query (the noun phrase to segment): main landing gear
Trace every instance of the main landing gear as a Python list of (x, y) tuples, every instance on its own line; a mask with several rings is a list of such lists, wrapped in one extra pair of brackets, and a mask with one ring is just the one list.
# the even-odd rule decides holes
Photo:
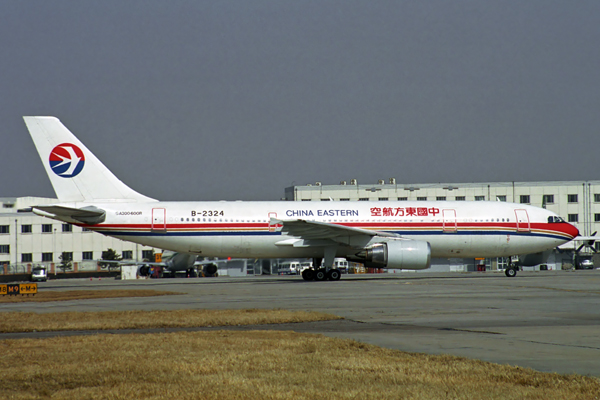
[(328, 269), (324, 267), (316, 268), (314, 266), (321, 265), (321, 259), (313, 259), (313, 263), (313, 267), (306, 269), (302, 272), (302, 276), (305, 281), (313, 281), (311, 280), (320, 281), (326, 281), (324, 280), (336, 281), (340, 280), (341, 276), (341, 271), (336, 268), (332, 268)]
[(515, 265), (511, 265), (505, 269), (505, 275), (508, 277), (514, 277), (517, 275), (518, 267)]

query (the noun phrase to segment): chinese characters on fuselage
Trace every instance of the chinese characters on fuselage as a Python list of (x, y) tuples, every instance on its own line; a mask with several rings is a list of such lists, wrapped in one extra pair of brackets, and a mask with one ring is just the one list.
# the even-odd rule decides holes
[(428, 208), (426, 207), (382, 207), (384, 208), (376, 207), (370, 208), (371, 216), (376, 217), (407, 217), (412, 216), (416, 217), (425, 216), (436, 216), (441, 211), (437, 208), (433, 207)]

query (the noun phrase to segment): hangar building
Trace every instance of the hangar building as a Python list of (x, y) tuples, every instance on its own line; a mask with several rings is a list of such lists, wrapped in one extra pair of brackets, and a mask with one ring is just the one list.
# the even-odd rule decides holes
[(33, 265), (45, 265), (50, 273), (54, 273), (60, 261), (59, 257), (65, 252), (70, 253), (73, 264), (73, 271), (92, 271), (97, 269), (97, 260), (101, 259), (103, 251), (112, 248), (126, 260), (140, 261), (152, 255), (152, 248), (143, 246), (102, 235), (80, 227), (38, 216), (31, 211), (31, 206), (56, 203), (58, 199), (33, 197), (22, 197), (18, 198), (0, 198), (0, 274), (28, 273)]
[[(343, 181), (338, 185), (324, 185), (319, 182), (302, 186), (292, 186), (285, 189), (285, 199), (289, 201), (394, 201), (505, 201), (545, 207), (577, 226), (583, 236), (588, 236), (600, 229), (600, 181), (511, 182), (481, 183), (435, 183), (401, 184), (393, 178), (388, 181), (379, 180), (376, 184), (360, 184), (355, 180)], [(141, 261), (151, 254), (160, 250), (97, 234), (85, 229), (38, 216), (30, 212), (33, 205), (56, 203), (57, 199), (33, 197), (0, 198), (0, 268), (9, 269), (0, 273), (25, 273), (33, 265), (45, 265), (51, 271), (60, 262), (59, 257), (63, 251), (71, 253), (75, 270), (93, 270), (97, 268), (96, 260), (100, 259), (103, 251), (112, 248), (122, 255), (125, 260)], [(474, 270), (478, 264), (484, 261), (488, 270), (503, 269), (509, 262), (505, 259), (480, 260), (466, 259), (433, 259), (431, 271)], [(559, 269), (576, 264), (572, 251), (560, 252), (556, 251), (550, 257), (547, 264), (549, 269)], [(574, 249), (576, 244), (567, 244), (566, 249)], [(596, 250), (600, 250), (600, 243), (595, 243)]]

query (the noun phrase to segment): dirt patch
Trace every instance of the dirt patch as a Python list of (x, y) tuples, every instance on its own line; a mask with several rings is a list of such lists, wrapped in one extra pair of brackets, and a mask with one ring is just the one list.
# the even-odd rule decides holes
[(250, 309), (248, 310), (183, 310), (161, 311), (119, 311), (97, 312), (72, 312), (50, 313), (18, 312), (0, 313), (0, 332), (7, 333), (40, 331), (132, 329), (165, 328), (177, 328), (219, 326), (252, 325), (291, 323), (333, 320), (342, 318), (334, 315), (317, 312), (291, 311), (278, 309), (274, 310)]
[(178, 295), (183, 294), (178, 292), (161, 291), (153, 290), (83, 290), (61, 291), (38, 291), (38, 294), (32, 295), (0, 296), (0, 303), (40, 302), (79, 300), (109, 298), (132, 297), (145, 297), (171, 295)]

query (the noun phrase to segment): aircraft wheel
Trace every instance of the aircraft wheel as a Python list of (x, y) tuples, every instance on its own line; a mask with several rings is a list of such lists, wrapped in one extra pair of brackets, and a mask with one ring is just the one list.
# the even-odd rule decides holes
[(331, 269), (327, 274), (327, 279), (334, 281), (340, 280), (341, 276), (341, 274), (340, 270), (336, 269)]
[(505, 273), (506, 276), (509, 277), (515, 277), (517, 274), (517, 270), (516, 268), (508, 267), (510, 268), (506, 268)]
[(302, 271), (302, 278), (306, 281), (310, 281), (314, 280), (315, 276), (315, 271), (311, 269), (304, 269), (306, 270)]
[(327, 274), (325, 269), (321, 268), (317, 270), (315, 274), (315, 280), (319, 281), (323, 281), (327, 279)]

